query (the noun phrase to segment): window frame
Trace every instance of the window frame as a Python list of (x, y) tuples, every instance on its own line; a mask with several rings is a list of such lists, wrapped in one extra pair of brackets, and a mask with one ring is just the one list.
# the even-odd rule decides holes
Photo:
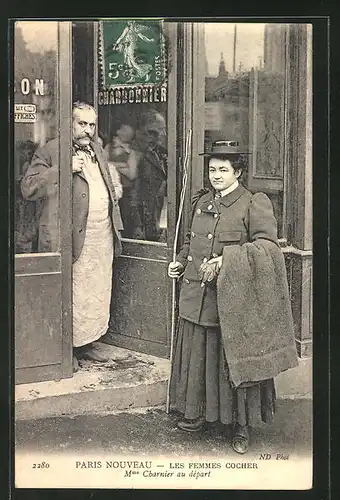
[[(193, 135), (196, 139), (196, 143), (192, 150), (191, 192), (204, 187), (204, 161), (202, 157), (197, 157), (197, 152), (202, 150), (204, 143), (205, 120), (204, 115), (205, 93), (205, 56), (204, 23), (184, 23), (184, 49), (190, 49), (192, 53), (191, 59), (184, 64), (183, 73), (185, 73), (183, 94), (191, 101), (187, 104), (188, 108), (196, 111), (196, 120), (186, 117), (185, 121), (191, 123), (193, 128)], [(288, 191), (290, 186), (289, 175), (290, 164), (288, 160), (289, 150), (291, 146), (289, 139), (289, 122), (292, 111), (292, 105), (289, 100), (290, 96), (289, 90), (291, 83), (290, 75), (292, 64), (297, 64), (291, 60), (292, 54), (289, 23), (283, 23), (285, 27), (284, 49), (285, 65), (284, 89), (282, 101), (282, 125), (281, 134), (283, 147), (281, 152), (282, 170), (282, 177), (278, 178), (257, 174), (253, 171), (254, 163), (248, 170), (248, 189), (256, 191), (263, 191), (269, 195), (277, 195), (282, 192), (281, 232), (279, 240), (281, 246), (286, 246), (289, 235), (288, 229), (289, 225), (288, 221), (291, 216), (291, 211), (287, 208), (292, 201)], [(185, 225), (189, 224), (190, 214), (190, 204), (188, 203), (186, 209)], [(248, 133), (251, 139), (256, 131), (256, 127)], [(191, 40), (185, 44), (185, 38)], [(254, 109), (250, 108), (250, 113), (254, 113)], [(252, 125), (251, 119), (248, 124)], [(252, 142), (249, 147), (253, 148)], [(254, 91), (254, 87), (250, 90)]]

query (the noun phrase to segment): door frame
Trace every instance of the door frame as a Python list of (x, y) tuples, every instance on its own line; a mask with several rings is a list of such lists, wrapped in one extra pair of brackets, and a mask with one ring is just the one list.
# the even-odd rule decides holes
[[(149, 340), (119, 333), (110, 328), (107, 336), (103, 340), (108, 343), (121, 347), (151, 354), (162, 357), (169, 357), (170, 351), (171, 325), (172, 297), (172, 280), (167, 277), (167, 264), (172, 258), (172, 251), (174, 239), (179, 194), (177, 189), (178, 173), (178, 160), (181, 143), (178, 137), (178, 85), (177, 81), (178, 75), (178, 36), (177, 31), (178, 23), (164, 21), (165, 32), (169, 41), (169, 56), (171, 63), (171, 70), (168, 74), (167, 113), (168, 169), (167, 179), (168, 183), (167, 198), (167, 243), (122, 238), (122, 255), (117, 258), (115, 276), (119, 276), (119, 271), (124, 272), (124, 261), (129, 262), (138, 260), (152, 264), (158, 263), (160, 267), (158, 278), (162, 281), (162, 288), (165, 292), (164, 302), (165, 306), (166, 336), (166, 343), (159, 341), (153, 342)], [(97, 44), (98, 22), (94, 22), (94, 41), (93, 46), (95, 67), (97, 67)], [(98, 71), (94, 71), (94, 88), (96, 93), (98, 86)], [(118, 278), (113, 287), (117, 287)], [(97, 104), (96, 97), (93, 102)], [(113, 295), (113, 300), (117, 299)]]
[(71, 161), (72, 132), (71, 128), (72, 118), (72, 80), (71, 21), (58, 21), (58, 30), (57, 95), (57, 121), (59, 133), (59, 162), (60, 166), (59, 189), (59, 252), (20, 254), (15, 254), (15, 278), (25, 275), (60, 274), (61, 286), (61, 302), (59, 311), (61, 315), (61, 358), (59, 363), (15, 368), (15, 384), (44, 381), (54, 379), (70, 378), (73, 374), (72, 363), (72, 184)]
[[(186, 137), (190, 128), (192, 132), (191, 159), (188, 175), (188, 186), (185, 200), (182, 226), (181, 241), (183, 242), (186, 233), (191, 224), (192, 209), (191, 198), (193, 194), (204, 187), (204, 157), (199, 155), (204, 149), (205, 98), (205, 80), (204, 59), (201, 55), (205, 53), (204, 36), (204, 23), (198, 22), (186, 22), (181, 24), (181, 60), (179, 66), (182, 94), (184, 96), (181, 116), (179, 117), (182, 123), (181, 138), (181, 156), (184, 155)], [(197, 104), (202, 102), (202, 106)], [(182, 180), (180, 174), (180, 184)]]
[(59, 64), (59, 127), (60, 133), (59, 137), (60, 179), (60, 209), (60, 240), (62, 287), (62, 374), (64, 378), (73, 376), (73, 341), (72, 318), (72, 172), (71, 168), (72, 160), (72, 42), (72, 23), (68, 21), (62, 21), (58, 23), (59, 29), (59, 47), (60, 51)]

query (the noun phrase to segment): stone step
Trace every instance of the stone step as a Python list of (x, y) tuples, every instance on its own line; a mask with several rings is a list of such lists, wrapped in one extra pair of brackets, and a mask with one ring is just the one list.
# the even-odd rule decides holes
[[(102, 343), (95, 343), (96, 348), (110, 359), (108, 363), (95, 363), (87, 361), (80, 361), (79, 371), (71, 378), (53, 381), (17, 385), (15, 389), (15, 419), (22, 420), (50, 417), (117, 412), (137, 408), (165, 405), (170, 367), (169, 360), (136, 352)], [(280, 374), (275, 380), (277, 396), (279, 399), (312, 398), (312, 359), (302, 359), (296, 368)]]
[(96, 342), (97, 349), (111, 360), (107, 363), (95, 363), (87, 361), (80, 361), (79, 371), (71, 378), (54, 381), (50, 381), (17, 385), (15, 389), (15, 419), (27, 419), (68, 415), (77, 415), (124, 410), (134, 408), (165, 404), (170, 365), (168, 360)]

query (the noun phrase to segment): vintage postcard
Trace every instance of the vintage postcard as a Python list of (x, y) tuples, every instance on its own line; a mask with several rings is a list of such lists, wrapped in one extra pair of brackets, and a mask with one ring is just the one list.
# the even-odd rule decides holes
[(15, 192), (15, 488), (230, 489), (306, 490), (313, 487), (312, 415), (313, 411), (312, 362), (313, 297), (312, 166), (313, 25), (308, 23), (236, 21), (111, 18), (99, 20), (13, 20), (13, 89), (11, 106), (14, 129), (13, 161)]

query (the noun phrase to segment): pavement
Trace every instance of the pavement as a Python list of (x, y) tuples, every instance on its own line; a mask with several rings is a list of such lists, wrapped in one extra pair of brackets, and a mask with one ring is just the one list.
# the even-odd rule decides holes
[[(196, 462), (198, 458), (221, 462), (223, 467), (230, 467), (231, 462), (240, 462), (240, 457), (232, 449), (226, 427), (219, 423), (210, 424), (199, 433), (186, 433), (177, 428), (178, 413), (165, 411), (166, 396), (170, 365), (168, 360), (98, 343), (97, 348), (111, 359), (108, 363), (101, 364), (82, 361), (78, 372), (71, 379), (17, 385), (15, 393), (15, 455), (16, 487), (21, 488), (96, 488), (209, 488), (305, 489), (311, 486), (312, 414), (311, 383), (311, 360), (301, 360), (299, 367), (282, 374), (276, 378), (277, 401), (274, 421), (270, 424), (260, 423), (252, 429), (250, 450), (241, 460), (256, 468), (229, 472), (224, 469), (211, 472), (211, 479), (205, 477), (209, 472), (191, 471), (186, 460)], [(124, 467), (138, 460), (152, 460), (153, 474), (162, 471), (167, 475), (154, 481), (136, 470), (130, 478)], [(187, 467), (179, 480), (171, 483), (172, 467)], [(118, 466), (120, 458), (127, 460), (117, 469), (111, 469), (113, 463)], [(97, 471), (99, 464), (104, 467)]]
[[(177, 429), (176, 424), (178, 417), (175, 413), (166, 414), (164, 406), (157, 407), (124, 411), (113, 413), (90, 414), (68, 417), (37, 418), (17, 421), (15, 428), (16, 453), (24, 452), (34, 455), (54, 454), (70, 452), (85, 456), (90, 453), (121, 455), (167, 456), (172, 457), (178, 456), (237, 455), (232, 450), (228, 441), (225, 425), (212, 424), (200, 433), (187, 433)], [(272, 424), (261, 423), (252, 430), (252, 443), (251, 450), (253, 454), (270, 453), (292, 454), (296, 456), (307, 456), (312, 450), (312, 401), (307, 399), (295, 400), (277, 400), (276, 414)]]
[[(108, 363), (98, 363), (81, 360), (79, 371), (70, 378), (57, 381), (50, 381), (15, 385), (15, 420), (25, 420), (65, 416), (89, 415), (107, 412), (113, 413), (119, 411), (165, 405), (170, 366), (169, 360), (113, 346), (100, 342), (94, 344), (97, 350), (109, 358)], [(276, 391), (278, 399), (311, 399), (312, 391), (312, 368), (311, 359), (300, 360), (299, 366), (280, 375), (275, 379)]]

